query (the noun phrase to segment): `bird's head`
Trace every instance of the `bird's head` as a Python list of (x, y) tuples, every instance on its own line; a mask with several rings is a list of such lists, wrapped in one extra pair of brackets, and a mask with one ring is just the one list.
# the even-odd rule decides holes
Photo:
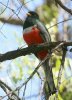
[(37, 13), (33, 11), (29, 11), (27, 14), (26, 20), (25, 21), (23, 25), (23, 30), (28, 27), (33, 26), (35, 23), (36, 25), (36, 20), (38, 19), (39, 21), (39, 17)]
[(37, 13), (33, 11), (29, 11), (27, 14), (27, 18), (28, 17), (39, 19), (39, 17)]

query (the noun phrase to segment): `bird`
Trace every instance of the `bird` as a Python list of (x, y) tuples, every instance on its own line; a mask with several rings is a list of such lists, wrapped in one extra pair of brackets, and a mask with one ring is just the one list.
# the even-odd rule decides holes
[[(27, 14), (27, 16), (24, 22), (23, 27), (23, 38), (25, 42), (26, 42), (28, 46), (35, 45), (36, 43), (36, 45), (47, 42), (48, 43), (52, 42), (51, 41), (51, 37), (46, 27), (42, 21), (40, 19), (38, 14), (34, 11), (29, 11)], [(48, 59), (43, 63), (43, 67), (45, 74), (45, 79), (46, 77), (45, 81), (46, 80), (44, 84), (44, 88), (43, 88), (45, 96), (46, 99), (44, 100), (48, 100), (48, 97), (53, 94), (55, 94), (57, 90), (56, 89), (53, 77), (52, 68), (50, 67)], [(47, 50), (42, 50), (36, 53), (35, 54), (36, 57), (41, 61), (48, 55), (49, 51)]]

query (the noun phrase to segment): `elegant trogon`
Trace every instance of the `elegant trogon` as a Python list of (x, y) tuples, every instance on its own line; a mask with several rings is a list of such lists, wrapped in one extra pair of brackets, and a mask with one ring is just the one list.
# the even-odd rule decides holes
[[(27, 14), (27, 16), (25, 21), (23, 25), (23, 38), (28, 45), (29, 46), (35, 44), (40, 44), (46, 42), (50, 43), (51, 42), (51, 38), (49, 33), (47, 29), (43, 23), (41, 22), (37, 13), (33, 11), (29, 11)], [(50, 69), (49, 63), (50, 62), (46, 60), (43, 65), (44, 70), (46, 79), (44, 87), (45, 94), (47, 94), (48, 89), (49, 90), (49, 94), (48, 95), (54, 94), (56, 91), (56, 90), (53, 78), (52, 69), (51, 67)], [(48, 54), (48, 50), (43, 50), (39, 51), (39, 52), (35, 54), (38, 59), (43, 60), (46, 56)]]

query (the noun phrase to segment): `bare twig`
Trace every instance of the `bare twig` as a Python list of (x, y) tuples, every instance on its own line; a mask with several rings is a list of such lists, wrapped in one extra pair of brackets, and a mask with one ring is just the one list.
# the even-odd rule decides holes
[(7, 2), (7, 4), (5, 8), (0, 14), (0, 15), (4, 13), (7, 8), (9, 1), (9, 0)]
[(25, 96), (26, 86), (28, 84), (25, 84), (23, 95), (22, 100), (25, 100)]
[(35, 74), (40, 67), (45, 61), (47, 58), (51, 56), (52, 55), (48, 55), (44, 58), (45, 59), (41, 61), (32, 73), (26, 81), (20, 86), (15, 89), (16, 90), (11, 91), (4, 96), (3, 96), (1, 100), (5, 98), (7, 96), (14, 93), (14, 92), (19, 90), (25, 85), (29, 82), (29, 81)]
[(0, 80), (0, 86), (4, 91), (6, 94), (6, 96), (1, 97), (1, 99), (0, 100), (4, 99), (7, 95), (9, 98), (17, 98), (17, 100), (20, 100), (20, 98), (13, 92), (10, 97), (9, 93), (13, 90), (9, 87), (9, 86)]
[[(7, 2), (7, 4), (5, 8), (0, 14), (0, 15), (4, 13), (7, 8), (8, 4), (9, 4), (9, 0)], [(6, 38), (7, 37), (3, 34), (4, 33), (0, 31), (2, 35)]]
[(62, 0), (56, 0), (54, 1), (58, 4), (66, 11), (70, 14), (72, 15), (72, 10), (68, 8), (64, 5), (63, 4), (61, 1)]
[(72, 20), (72, 18), (68, 18), (70, 19), (66, 19), (59, 22), (53, 25), (46, 29), (49, 29), (57, 25), (67, 21)]
[[(23, 26), (23, 21), (19, 20), (20, 19), (11, 18), (11, 15), (10, 18), (6, 19), (7, 18), (0, 18), (0, 22), (1, 20), (4, 24), (5, 23), (16, 25), (19, 26), (17, 25)], [(13, 15), (14, 15), (14, 14), (13, 13)]]
[(42, 82), (42, 79), (38, 71), (37, 72), (38, 77), (41, 79)]
[(0, 3), (1, 4), (11, 10), (18, 18), (22, 21), (22, 20), (13, 9), (12, 9), (1, 2)]

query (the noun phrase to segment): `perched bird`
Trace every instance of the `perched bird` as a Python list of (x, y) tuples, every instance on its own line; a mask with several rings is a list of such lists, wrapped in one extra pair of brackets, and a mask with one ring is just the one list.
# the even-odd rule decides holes
[[(29, 11), (27, 14), (26, 20), (25, 21), (23, 25), (23, 38), (28, 45), (29, 46), (35, 44), (40, 44), (46, 42), (50, 43), (51, 42), (51, 38), (49, 33), (47, 29), (43, 23), (41, 22), (37, 13), (33, 11)], [(48, 100), (48, 96), (50, 96), (52, 94), (56, 93), (56, 90), (53, 78), (52, 69), (51, 67), (50, 69), (49, 62), (50, 61), (46, 60), (43, 65), (44, 70), (46, 79), (44, 86), (44, 90), (45, 96), (46, 99), (44, 100)], [(48, 54), (48, 50), (42, 50), (35, 54), (35, 55), (39, 60), (43, 60), (46, 56)]]

